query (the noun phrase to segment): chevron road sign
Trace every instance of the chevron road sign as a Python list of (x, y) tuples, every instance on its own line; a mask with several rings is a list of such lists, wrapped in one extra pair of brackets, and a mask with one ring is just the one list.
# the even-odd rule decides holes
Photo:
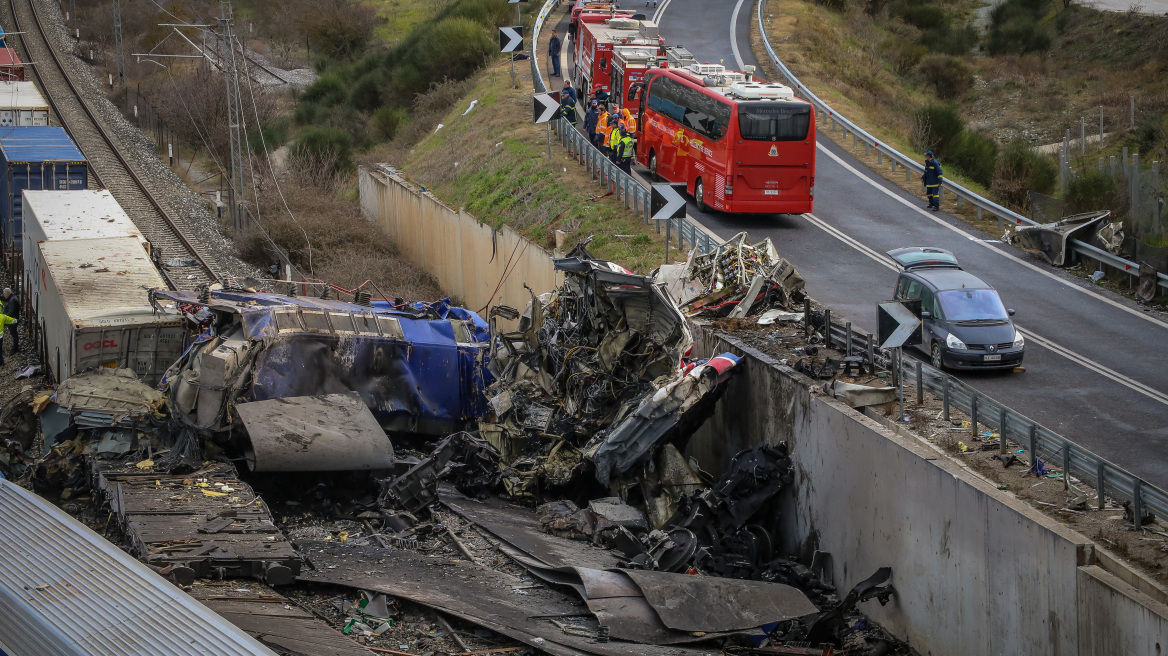
[(920, 317), (920, 300), (916, 301), (890, 301), (878, 304), (878, 341), (881, 348), (896, 348), (922, 344), (922, 321)]
[(553, 118), (560, 107), (558, 98), (558, 94), (543, 93), (533, 95), (533, 120), (536, 124), (549, 122)]
[(682, 194), (686, 188), (684, 184), (664, 184), (651, 184), (651, 199), (650, 208), (652, 220), (663, 220), (684, 218), (686, 210), (686, 200)]
[(505, 53), (520, 51), (524, 48), (522, 33), (522, 26), (516, 26), (514, 27), (499, 27), (499, 32), (500, 52)]

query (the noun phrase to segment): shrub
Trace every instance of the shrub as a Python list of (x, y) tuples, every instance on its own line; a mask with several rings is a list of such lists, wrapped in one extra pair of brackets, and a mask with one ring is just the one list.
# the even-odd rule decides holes
[(916, 128), (914, 136), (915, 145), (922, 151), (932, 150), (941, 153), (946, 152), (948, 145), (953, 142), (964, 129), (964, 121), (954, 106), (940, 103), (931, 103), (917, 110), (916, 117)]
[(929, 50), (937, 53), (953, 55), (965, 55), (978, 43), (977, 31), (970, 25), (957, 30), (946, 27), (925, 30), (920, 37), (918, 42)]
[(309, 127), (301, 132), (290, 148), (290, 157), (301, 162), (306, 166), (317, 167), (328, 164), (334, 173), (352, 170), (352, 158), (353, 138), (346, 132), (337, 128), (321, 127)]
[(833, 11), (840, 12), (844, 12), (847, 7), (847, 0), (815, 0), (816, 4), (823, 6)]
[(248, 130), (248, 142), (255, 153), (262, 153), (265, 146), (269, 152), (279, 148), (287, 141), (289, 128), (287, 118), (271, 122), (258, 131), (253, 128)]
[(894, 36), (887, 39), (881, 44), (881, 49), (886, 60), (894, 72), (902, 74), (914, 68), (928, 52), (928, 47), (904, 38)]
[(978, 133), (966, 130), (960, 133), (953, 141), (946, 152), (949, 162), (953, 164), (967, 176), (982, 185), (990, 186), (993, 182), (998, 151), (998, 146), (993, 140)]
[(1163, 131), (1159, 118), (1154, 118), (1150, 119), (1146, 119), (1137, 126), (1134, 135), (1137, 151), (1141, 153), (1150, 153), (1158, 146), (1162, 144), (1162, 137)]
[(917, 69), (922, 78), (934, 88), (937, 96), (943, 100), (952, 100), (968, 90), (972, 84), (972, 76), (968, 67), (958, 58), (946, 55), (933, 55), (924, 59), (919, 65)]
[(293, 116), (294, 122), (299, 125), (312, 125), (317, 124), (325, 113), (321, 106), (315, 102), (302, 100), (296, 107)]
[(301, 97), (302, 102), (316, 103), (325, 106), (333, 106), (346, 101), (349, 96), (349, 92), (343, 80), (338, 75), (329, 73), (321, 76), (305, 89)]
[(1052, 159), (1033, 149), (1022, 140), (1015, 140), (1003, 148), (997, 160), (992, 188), (1001, 200), (1015, 207), (1024, 207), (1028, 199), (1028, 191), (1032, 190), (1039, 193), (1049, 194), (1054, 188), (1058, 178), (1057, 165)]
[(905, 22), (922, 30), (941, 28), (948, 28), (951, 20), (950, 14), (940, 6), (901, 1), (893, 5), (892, 13), (900, 18)]
[(383, 104), (380, 90), (378, 73), (374, 72), (365, 75), (354, 84), (349, 95), (349, 104), (356, 109), (363, 111), (373, 111)]
[(385, 106), (374, 112), (369, 125), (374, 139), (388, 141), (394, 139), (398, 132), (399, 127), (407, 120), (408, 114), (405, 109)]
[(311, 4), (313, 8), (304, 18), (304, 26), (315, 49), (329, 57), (348, 60), (352, 59), (365, 50), (371, 39), (377, 23), (377, 15), (375, 9), (369, 5), (358, 0), (317, 0)]
[(1117, 209), (1121, 203), (1116, 202), (1121, 188), (1109, 172), (1087, 169), (1068, 181), (1066, 193), (1064, 198), (1067, 215), (1105, 209), (1113, 210)]
[(1009, 20), (1002, 25), (992, 28), (988, 35), (986, 46), (988, 53), (995, 56), (1007, 54), (1023, 54), (1048, 50), (1051, 44), (1051, 37), (1044, 28), (1040, 26), (1034, 18), (1020, 16)]

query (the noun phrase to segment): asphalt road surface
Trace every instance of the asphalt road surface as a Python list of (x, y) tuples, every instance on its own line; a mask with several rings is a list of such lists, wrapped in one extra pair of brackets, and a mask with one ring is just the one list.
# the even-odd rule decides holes
[[(723, 239), (746, 229), (754, 241), (769, 236), (783, 256), (791, 260), (806, 279), (810, 295), (833, 308), (834, 315), (875, 333), (876, 303), (891, 298), (897, 269), (883, 253), (891, 249), (909, 245), (942, 247), (954, 252), (964, 268), (998, 289), (1007, 307), (1018, 310), (1014, 321), (1027, 338), (1025, 373), (970, 372), (957, 374), (963, 381), (1157, 486), (1168, 487), (1168, 324), (1130, 301), (1045, 265), (948, 215), (925, 212), (923, 199), (903, 192), (825, 138), (818, 146), (815, 213), (804, 215), (737, 215), (699, 212), (691, 201), (688, 214)], [(756, 18), (753, 3), (742, 0), (668, 0), (643, 11), (656, 16), (667, 43), (686, 46), (698, 60), (740, 69), (743, 64), (758, 64), (749, 45), (749, 25)]]

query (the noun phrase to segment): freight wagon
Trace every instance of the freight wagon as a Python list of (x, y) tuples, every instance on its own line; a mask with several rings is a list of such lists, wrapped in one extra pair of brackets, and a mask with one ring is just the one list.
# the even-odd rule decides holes
[(57, 191), (53, 190), (24, 190), (23, 195), (23, 287), (25, 300), (30, 311), (34, 300), (43, 292), (46, 275), (40, 260), (39, 243), (46, 242), (81, 240), (112, 237), (134, 237), (150, 254), (150, 244), (108, 190)]
[[(82, 190), (88, 188), (88, 164), (84, 156), (62, 127), (9, 127), (0, 129), (0, 228), (2, 232), (5, 256), (9, 261), (22, 255), (22, 191), (26, 189), (39, 190)], [(19, 271), (10, 262), (9, 271)]]
[(164, 282), (139, 240), (133, 236), (41, 242), (38, 247), (44, 273), (43, 292), (36, 298), (34, 309), (44, 340), (44, 357), (55, 379), (61, 381), (76, 373), (99, 367), (132, 369), (146, 384), (154, 385), (185, 350), (185, 335), (179, 311), (173, 302), (152, 307), (149, 294), (151, 289), (165, 289)]
[(11, 81), (25, 81), (25, 68), (19, 57), (11, 47), (0, 47), (0, 80)]
[(49, 126), (50, 106), (33, 82), (23, 81), (0, 81), (0, 127), (25, 126)]

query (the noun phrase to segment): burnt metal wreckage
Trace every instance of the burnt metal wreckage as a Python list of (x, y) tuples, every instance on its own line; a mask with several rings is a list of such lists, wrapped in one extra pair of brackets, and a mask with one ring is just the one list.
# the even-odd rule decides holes
[[(584, 242), (553, 264), (564, 280), (553, 292), (532, 295), (524, 311), (496, 305), (486, 318), (445, 301), (429, 304), (355, 297), (354, 302), (253, 290), (151, 291), (152, 303), (176, 307), (191, 335), (190, 345), (154, 390), (124, 372), (88, 371), (23, 401), (32, 411), (43, 432), (46, 458), (30, 457), (27, 435), (5, 434), (13, 465), (34, 470), (42, 487), (94, 493), (107, 502), (133, 553), (178, 584), (200, 577), (255, 577), (273, 585), (313, 581), (392, 594), (490, 628), (551, 654), (688, 654), (688, 643), (716, 642), (754, 653), (910, 654), (855, 608), (870, 598), (885, 604), (894, 593), (887, 567), (839, 599), (824, 554), (810, 566), (778, 552), (784, 494), (790, 494), (795, 472), (785, 444), (763, 444), (736, 454), (723, 474), (711, 475), (685, 454), (691, 438), (714, 412), (740, 362), (734, 353), (694, 359), (687, 314), (773, 322), (802, 320), (803, 279), (768, 241), (750, 246), (742, 234), (710, 254), (691, 253), (687, 264), (642, 277), (592, 255)], [(260, 495), (266, 476), (326, 481), (302, 488), (352, 491), (352, 525), (366, 528), (376, 543), (323, 542), (292, 530), (287, 538)], [(490, 587), (517, 584), (513, 576), (483, 564), (439, 518), (451, 511), (472, 524), (507, 558), (550, 587), (542, 599), (493, 599)], [(465, 560), (441, 565), (418, 550), (419, 536), (448, 535)], [(464, 586), (484, 588), (478, 602), (446, 581), (453, 565)], [(562, 614), (534, 626), (542, 604)], [(514, 330), (499, 330), (500, 321), (517, 321)]]

